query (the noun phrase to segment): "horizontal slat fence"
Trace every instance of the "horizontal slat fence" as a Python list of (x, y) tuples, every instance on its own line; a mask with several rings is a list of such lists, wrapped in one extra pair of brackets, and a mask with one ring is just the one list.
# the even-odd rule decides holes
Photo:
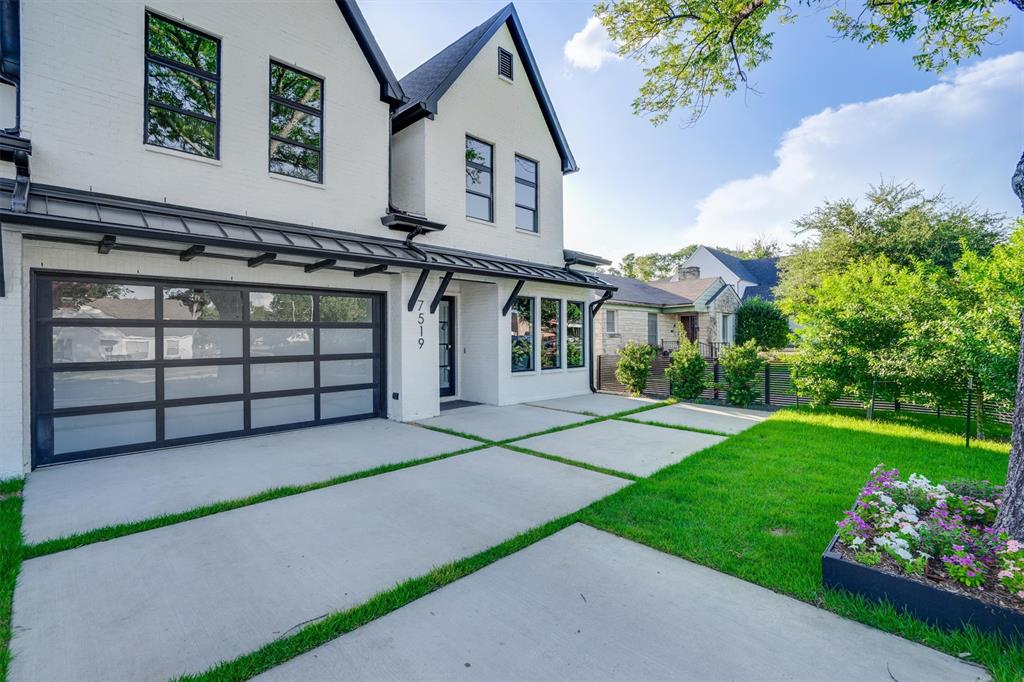
[[(799, 395), (792, 381), (789, 363), (768, 362), (757, 384), (757, 404), (776, 406), (786, 406), (810, 403), (809, 398)], [(644, 392), (649, 397), (664, 399), (670, 395), (670, 385), (665, 373), (670, 358), (660, 355), (655, 361)], [(598, 357), (598, 388), (603, 391), (626, 394), (626, 390), (614, 375), (619, 356), (603, 355)], [(984, 410), (987, 419), (1010, 424), (1012, 417), (1012, 405), (986, 403)], [(900, 401), (899, 410), (913, 413), (936, 414), (936, 406)], [(716, 359), (709, 359), (707, 373), (708, 385), (713, 386), (721, 381), (721, 369)], [(853, 396), (845, 396), (830, 404), (835, 407), (865, 409), (865, 404)], [(966, 390), (961, 404), (955, 407), (943, 406), (940, 413), (945, 416), (960, 417), (966, 416)], [(710, 400), (724, 399), (724, 394), (716, 388), (707, 388), (700, 397)], [(875, 409), (881, 411), (895, 411), (895, 402), (876, 399)], [(978, 410), (975, 402), (973, 410)]]

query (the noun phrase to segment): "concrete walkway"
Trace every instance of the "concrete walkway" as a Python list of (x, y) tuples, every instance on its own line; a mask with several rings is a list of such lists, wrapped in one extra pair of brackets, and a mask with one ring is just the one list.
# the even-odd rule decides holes
[(484, 438), (490, 440), (498, 441), (547, 430), (551, 428), (586, 421), (588, 417), (578, 414), (547, 409), (521, 404), (503, 406), (487, 405), (478, 405), (449, 410), (436, 417), (418, 422), (424, 425), (439, 427)]
[(624, 411), (637, 409), (651, 404), (657, 401), (644, 398), (633, 398), (617, 395), (598, 393), (587, 393), (581, 395), (529, 403), (529, 405), (594, 416), (606, 416)]
[(23, 531), (28, 543), (114, 524), (185, 511), (198, 506), (243, 497), (277, 487), (316, 482), (385, 465), (457, 451), (479, 443), (387, 420), (376, 419), (141, 453), (38, 470), (29, 474), (24, 494)]
[(768, 411), (752, 410), (726, 406), (708, 405), (682, 402), (639, 413), (628, 418), (640, 421), (665, 423), (685, 427), (706, 429), (731, 434), (735, 434), (764, 421), (772, 414)]
[(159, 680), (196, 671), (252, 651), (311, 620), (362, 603), (377, 592), (438, 565), (477, 553), (528, 529), (578, 509), (627, 485), (625, 480), (497, 448), (493, 448), (293, 496), (31, 560), (23, 563), (14, 599), (11, 680)]
[(582, 525), (575, 525), (261, 676), (260, 680), (405, 680), (416, 679), (505, 680), (763, 680), (767, 679), (902, 682), (931, 681), (966, 682), (988, 678), (984, 670), (923, 646), (871, 628), (738, 579)]
[(513, 442), (517, 446), (639, 476), (647, 476), (662, 468), (678, 462), (696, 452), (724, 440), (721, 436), (712, 435), (616, 420), (610, 420)]

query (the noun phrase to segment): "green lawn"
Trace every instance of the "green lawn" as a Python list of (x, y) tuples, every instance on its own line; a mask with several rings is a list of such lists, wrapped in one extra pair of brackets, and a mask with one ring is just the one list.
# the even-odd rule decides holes
[(887, 608), (822, 588), (820, 555), (835, 532), (835, 523), (851, 505), (873, 466), (881, 462), (906, 474), (917, 472), (935, 480), (962, 477), (1005, 481), (1008, 445), (983, 441), (966, 450), (957, 436), (926, 428), (935, 417), (887, 419), (870, 422), (857, 414), (837, 410), (817, 411), (805, 409), (780, 411), (765, 422), (635, 484), (583, 510), (581, 520), (596, 527), (700, 563), (954, 654), (970, 652), (970, 660), (985, 664), (999, 680), (1020, 680), (1024, 675), (1024, 648), (974, 633), (945, 633)]

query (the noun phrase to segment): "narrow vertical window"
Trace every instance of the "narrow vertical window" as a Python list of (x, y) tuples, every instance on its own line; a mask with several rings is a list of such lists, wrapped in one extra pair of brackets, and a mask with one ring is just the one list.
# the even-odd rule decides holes
[(498, 50), (498, 71), (499, 75), (510, 80), (513, 80), (513, 57), (511, 53), (499, 47)]
[(617, 333), (617, 320), (616, 311), (612, 310), (606, 310), (605, 319), (605, 332), (611, 334)]
[(493, 182), (492, 165), (493, 149), (491, 145), (471, 137), (467, 136), (465, 151), (466, 175), (466, 215), (473, 218), (493, 222)]
[(515, 202), (516, 224), (517, 228), (534, 232), (538, 232), (537, 201), (537, 163), (518, 155), (515, 158), (516, 173), (515, 178)]
[(566, 311), (566, 343), (567, 367), (572, 368), (583, 367), (585, 363), (584, 354), (583, 302), (577, 301), (568, 301)]
[(146, 64), (144, 141), (149, 144), (209, 158), (219, 158), (219, 120), (220, 43), (217, 39), (169, 20), (146, 12)]
[(561, 301), (557, 299), (541, 298), (541, 369), (552, 369), (561, 367), (560, 355), (561, 343)]
[(270, 62), (269, 167), (270, 172), (314, 182), (322, 182), (323, 131), (322, 127), (323, 105), (323, 80), (276, 62)]
[(648, 338), (648, 345), (654, 346), (658, 346), (658, 315), (655, 313), (648, 313), (647, 316)]
[(533, 348), (533, 317), (534, 299), (529, 297), (517, 297), (510, 315), (511, 323), (511, 367), (513, 372), (530, 371), (534, 369)]

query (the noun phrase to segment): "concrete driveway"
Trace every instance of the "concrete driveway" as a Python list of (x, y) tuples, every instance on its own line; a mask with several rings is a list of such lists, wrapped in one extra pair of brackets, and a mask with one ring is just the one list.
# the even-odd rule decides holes
[(882, 632), (724, 574), (583, 525), (575, 525), (260, 676), (259, 680), (276, 682), (306, 680), (760, 680), (852, 680), (876, 682), (974, 681), (988, 678), (983, 669), (915, 643)]

